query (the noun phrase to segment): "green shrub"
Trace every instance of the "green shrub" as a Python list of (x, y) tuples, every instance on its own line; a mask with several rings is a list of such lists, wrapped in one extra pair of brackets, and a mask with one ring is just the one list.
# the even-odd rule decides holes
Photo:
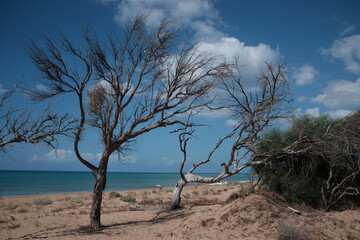
[[(317, 118), (306, 115), (299, 119), (294, 120), (290, 128), (284, 131), (276, 130), (272, 130), (262, 136), (262, 140), (256, 149), (256, 153), (271, 155), (267, 163), (252, 167), (255, 172), (261, 179), (261, 183), (266, 185), (269, 189), (277, 192), (281, 195), (289, 202), (308, 205), (317, 208), (324, 207), (326, 211), (334, 204), (336, 197), (340, 196), (341, 192), (348, 186), (360, 187), (360, 174), (356, 172), (359, 167), (358, 162), (358, 157), (360, 152), (359, 145), (355, 144), (360, 141), (359, 127), (350, 128), (358, 125), (360, 117), (360, 112), (351, 117), (336, 121), (325, 115)], [(356, 201), (360, 198), (356, 196), (347, 196), (336, 202), (339, 204), (349, 201)], [(343, 185), (339, 189), (339, 193), (332, 193), (332, 186), (337, 186), (341, 181)], [(342, 181), (349, 175), (354, 176), (351, 181)], [(324, 184), (330, 179), (330, 184)]]
[(118, 198), (122, 196), (118, 193), (116, 192), (110, 192), (109, 194), (109, 198)]
[(136, 198), (131, 196), (122, 196), (120, 197), (122, 201), (127, 202), (136, 202)]

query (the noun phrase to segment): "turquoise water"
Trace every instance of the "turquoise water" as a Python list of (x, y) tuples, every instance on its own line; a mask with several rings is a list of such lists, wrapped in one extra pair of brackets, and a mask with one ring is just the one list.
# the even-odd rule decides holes
[[(0, 196), (32, 195), (37, 194), (63, 193), (70, 192), (90, 192), (93, 190), (94, 182), (94, 176), (88, 172), (67, 172), (45, 171), (0, 171)], [(174, 187), (180, 177), (178, 173), (118, 173), (108, 172), (106, 191), (119, 190), (146, 189), (155, 188), (157, 184), (166, 187)], [(253, 176), (249, 176), (244, 174), (239, 174), (223, 180), (229, 182), (249, 181)], [(207, 176), (209, 177), (216, 176), (216, 174), (200, 174), (203, 176)]]

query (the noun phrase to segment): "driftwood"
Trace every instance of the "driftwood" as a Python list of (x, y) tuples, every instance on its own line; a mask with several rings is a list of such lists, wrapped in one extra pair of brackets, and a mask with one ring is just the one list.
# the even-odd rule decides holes
[(295, 213), (299, 215), (301, 215), (301, 212), (289, 206), (288, 205), (288, 209), (289, 209)]

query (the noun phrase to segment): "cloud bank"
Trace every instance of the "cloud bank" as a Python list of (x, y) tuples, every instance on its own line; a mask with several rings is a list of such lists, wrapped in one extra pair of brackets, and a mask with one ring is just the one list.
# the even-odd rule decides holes
[[(52, 150), (46, 153), (40, 154), (34, 154), (30, 160), (30, 161), (51, 162), (66, 162), (77, 161), (76, 155), (75, 154), (73, 150), (56, 149), (52, 149)], [(102, 153), (81, 153), (84, 159), (91, 162), (95, 162), (99, 161), (102, 155)], [(120, 159), (122, 163), (127, 164), (132, 164), (137, 162), (138, 158), (138, 156), (131, 155), (128, 155), (124, 156)], [(118, 161), (118, 155), (114, 153), (110, 157), (110, 161)]]

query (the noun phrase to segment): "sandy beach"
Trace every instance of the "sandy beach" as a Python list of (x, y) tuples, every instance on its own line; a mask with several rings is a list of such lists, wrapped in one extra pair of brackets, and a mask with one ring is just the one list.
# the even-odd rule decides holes
[[(247, 184), (224, 184), (209, 186), (211, 185), (186, 186), (182, 196), (183, 207), (174, 211), (169, 211), (172, 192), (170, 188), (140, 190), (109, 192), (104, 193), (101, 219), (104, 229), (94, 232), (89, 230), (89, 214), (91, 206), (91, 193), (74, 193), (22, 196), (0, 197), (0, 239), (7, 239), (153, 239), (360, 239), (360, 209), (355, 209), (338, 212), (325, 212), (299, 206), (292, 206), (302, 213), (297, 215), (278, 195), (261, 190), (250, 193)], [(291, 235), (295, 238), (285, 238)]]

